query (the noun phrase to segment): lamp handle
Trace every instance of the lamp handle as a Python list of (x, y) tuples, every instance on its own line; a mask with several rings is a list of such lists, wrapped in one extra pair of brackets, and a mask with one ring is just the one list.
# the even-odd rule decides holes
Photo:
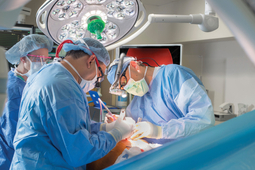
[(138, 6), (140, 13), (141, 11), (141, 16), (140, 17), (134, 26), (136, 28), (140, 27), (145, 21), (146, 17), (147, 16), (146, 11), (141, 1), (138, 1), (138, 5), (140, 6)]
[[(51, 3), (55, 3), (56, 0), (52, 1), (51, 0), (47, 0), (38, 10), (36, 14), (36, 22), (38, 27), (45, 35), (49, 37), (53, 40), (55, 39), (53, 38), (52, 37), (49, 33), (48, 33), (46, 25), (48, 19), (47, 16), (48, 11), (50, 11), (50, 8), (48, 7), (49, 5), (47, 4)], [(60, 43), (55, 42), (58, 44)]]

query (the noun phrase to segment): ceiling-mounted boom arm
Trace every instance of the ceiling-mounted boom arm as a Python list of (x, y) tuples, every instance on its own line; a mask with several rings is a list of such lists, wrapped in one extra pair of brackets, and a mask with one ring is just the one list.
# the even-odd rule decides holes
[(153, 14), (149, 14), (148, 17), (148, 21), (138, 30), (135, 33), (123, 40), (110, 46), (106, 47), (107, 50), (111, 50), (123, 45), (132, 40), (142, 33), (151, 23), (184, 23), (197, 24), (201, 30), (205, 32), (209, 32), (213, 31), (217, 29), (219, 25), (219, 22), (217, 17), (215, 17), (215, 13), (213, 9), (209, 6), (209, 5), (205, 0), (205, 14), (200, 14), (180, 15), (169, 15)]

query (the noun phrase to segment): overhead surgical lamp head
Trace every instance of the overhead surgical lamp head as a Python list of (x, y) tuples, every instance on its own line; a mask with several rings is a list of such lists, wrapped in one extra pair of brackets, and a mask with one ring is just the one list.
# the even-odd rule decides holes
[(74, 40), (87, 37), (99, 40), (105, 47), (111, 44), (116, 42), (125, 36), (143, 22), (144, 18), (139, 18), (139, 12), (143, 11), (142, 12), (145, 17), (145, 10), (140, 0), (47, 0), (40, 8), (37, 13), (36, 18), (37, 24), (40, 30), (46, 35), (52, 38), (55, 42), (59, 44), (67, 38), (71, 38)]

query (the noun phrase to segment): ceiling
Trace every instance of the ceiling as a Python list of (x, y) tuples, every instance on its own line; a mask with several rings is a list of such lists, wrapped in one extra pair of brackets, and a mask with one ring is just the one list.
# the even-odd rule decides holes
[(170, 3), (174, 1), (178, 1), (176, 0), (141, 0), (142, 2), (142, 3), (151, 5), (155, 5), (159, 6), (164, 5)]

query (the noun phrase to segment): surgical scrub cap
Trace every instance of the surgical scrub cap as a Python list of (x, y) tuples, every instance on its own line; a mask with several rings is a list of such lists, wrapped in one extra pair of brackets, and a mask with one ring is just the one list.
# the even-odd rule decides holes
[[(115, 78), (115, 76), (118, 65), (120, 59), (115, 59), (111, 64), (107, 70), (107, 78), (111, 85), (112, 83), (113, 85)], [(131, 57), (124, 57), (123, 64), (121, 72), (121, 75), (129, 65), (130, 63), (130, 62), (135, 60), (135, 58)]]
[(102, 62), (107, 66), (109, 65), (110, 61), (110, 57), (108, 52), (102, 44), (98, 41), (91, 38), (83, 38), (83, 39), (87, 45), (88, 45), (89, 49), (87, 49), (86, 45), (85, 45), (80, 41), (79, 40), (74, 42), (74, 44), (70, 43), (67, 43), (63, 45), (63, 50), (66, 52), (73, 50), (81, 50), (85, 52), (86, 54), (91, 55), (92, 55), (91, 51), (95, 54), (98, 60)]
[(6, 57), (7, 60), (12, 64), (17, 64), (20, 62), (20, 58), (28, 55), (29, 53), (42, 48), (47, 48), (49, 52), (52, 51), (53, 43), (53, 41), (44, 35), (35, 34), (31, 34), (26, 36), (17, 43), (5, 53)]

